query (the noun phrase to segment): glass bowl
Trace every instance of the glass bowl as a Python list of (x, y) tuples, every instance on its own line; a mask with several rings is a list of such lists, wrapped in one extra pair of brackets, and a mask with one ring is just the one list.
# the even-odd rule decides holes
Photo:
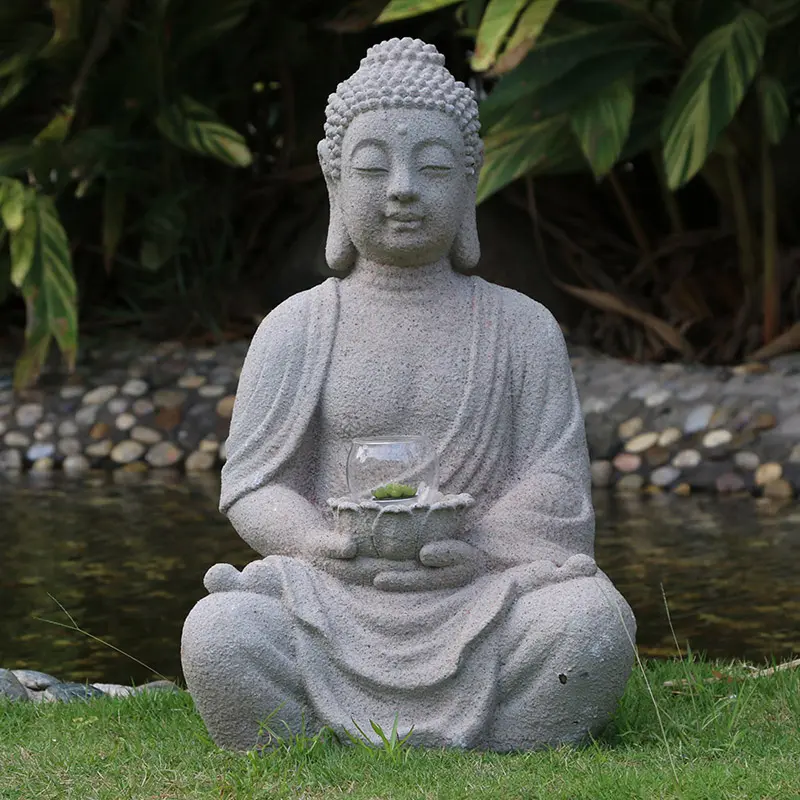
[(438, 494), (438, 455), (426, 436), (394, 436), (377, 438), (357, 438), (352, 440), (347, 462), (347, 479), (349, 495), (356, 502), (371, 501), (390, 504), (403, 504), (424, 503)]

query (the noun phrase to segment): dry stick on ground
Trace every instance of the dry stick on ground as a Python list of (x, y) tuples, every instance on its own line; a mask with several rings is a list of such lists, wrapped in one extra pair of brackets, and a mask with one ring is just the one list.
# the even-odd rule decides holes
[[(768, 668), (762, 669), (749, 668), (754, 670), (748, 675), (740, 677), (727, 675), (716, 676), (704, 679), (702, 683), (708, 684), (726, 681), (731, 682), (739, 680), (748, 680), (753, 678), (768, 677), (777, 673), (777, 672), (800, 668), (800, 658)], [(662, 685), (666, 687), (685, 686), (698, 683), (697, 681), (691, 682), (685, 678), (680, 681), (667, 681)]]

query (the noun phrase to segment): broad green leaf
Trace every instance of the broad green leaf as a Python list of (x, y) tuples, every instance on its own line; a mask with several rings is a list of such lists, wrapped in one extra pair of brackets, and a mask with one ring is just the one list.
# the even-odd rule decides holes
[(11, 176), (24, 171), (29, 162), (30, 148), (26, 145), (2, 145), (0, 148), (0, 176)]
[(763, 10), (764, 15), (769, 26), (772, 29), (780, 28), (787, 25), (800, 15), (800, 0), (770, 0)]
[(27, 311), (25, 348), (15, 370), (15, 383), (18, 389), (32, 382), (38, 375), (44, 362), (51, 339), (54, 337), (70, 369), (74, 368), (77, 351), (77, 289), (73, 273), (68, 240), (51, 198), (37, 194), (32, 200), (22, 231), (27, 227), (29, 218), (35, 220), (33, 259), (20, 285), (16, 280), (12, 253), (12, 279), (21, 289), (26, 302)]
[(143, 222), (142, 242), (140, 249), (140, 263), (143, 268), (149, 271), (158, 271), (168, 260), (174, 256), (181, 241), (186, 223), (185, 214), (174, 198), (165, 198), (148, 212)]
[(764, 51), (767, 28), (764, 18), (754, 10), (744, 8), (740, 10), (731, 21), (715, 29), (698, 43), (681, 78), (670, 99), (661, 129), (664, 146), (664, 165), (669, 187), (674, 190), (689, 181), (702, 167), (720, 135), (734, 117), (761, 64)]
[(191, 27), (180, 39), (179, 46), (182, 55), (194, 52), (216, 42), (218, 38), (235, 29), (243, 22), (249, 13), (253, 4), (253, 0), (207, 0), (202, 4), (196, 3), (192, 10), (191, 21)]
[(18, 288), (22, 287), (31, 269), (36, 253), (37, 240), (39, 223), (37, 214), (32, 200), (33, 190), (27, 190), (26, 195), (26, 205), (24, 218), (22, 226), (11, 235), (10, 245), (11, 263), (11, 275), (12, 283)]
[(586, 28), (578, 32), (542, 40), (514, 70), (500, 80), (481, 104), (481, 118), (484, 124), (490, 126), (522, 100), (545, 88), (550, 86), (580, 65), (596, 57), (603, 57), (612, 61), (616, 54), (639, 48), (643, 51), (654, 46), (652, 40), (630, 24)]
[(502, 54), (495, 62), (492, 71), (496, 75), (504, 74), (515, 68), (525, 57), (535, 45), (545, 26), (557, 7), (559, 0), (531, 0), (530, 4), (525, 9), (520, 17), (517, 25)]
[(567, 117), (555, 117), (540, 122), (494, 132), (485, 138), (485, 161), (480, 175), (477, 193), (477, 203), (481, 202), (514, 180), (528, 173), (544, 173), (557, 171), (563, 168), (575, 151), (574, 142), (569, 133), (569, 123)]
[(53, 19), (54, 29), (53, 36), (45, 50), (44, 55), (49, 55), (60, 46), (76, 40), (80, 35), (81, 12), (82, 0), (48, 0)]
[(570, 116), (571, 127), (596, 177), (601, 178), (609, 172), (617, 161), (629, 134), (634, 109), (633, 74), (629, 75), (615, 81), (573, 110)]
[(67, 138), (75, 115), (75, 108), (71, 106), (65, 106), (55, 115), (47, 125), (33, 140), (34, 144), (39, 145), (45, 142), (50, 142), (61, 143)]
[(790, 110), (786, 90), (782, 82), (771, 76), (764, 76), (760, 81), (760, 93), (762, 121), (768, 140), (773, 144), (777, 144), (783, 139), (788, 126), (790, 115)]
[(25, 88), (29, 79), (24, 69), (12, 75), (5, 81), (0, 80), (0, 109), (5, 108), (13, 102)]
[(188, 97), (183, 97), (181, 101), (161, 111), (156, 119), (156, 124), (160, 132), (169, 140), (183, 149), (216, 159), (232, 166), (246, 167), (252, 163), (252, 155), (242, 135), (220, 121), (213, 111)]
[(0, 217), (9, 232), (16, 233), (22, 226), (24, 219), (26, 196), (25, 187), (19, 181), (9, 178), (0, 178)]
[(471, 65), (474, 71), (484, 71), (491, 67), (508, 33), (522, 10), (526, 4), (527, 0), (489, 0), (478, 30), (474, 55), (471, 60)]
[(454, 5), (462, 0), (391, 0), (386, 6), (376, 21), (376, 24), (386, 23), (417, 16), (448, 6)]
[(103, 205), (103, 224), (102, 239), (105, 270), (109, 273), (124, 229), (124, 220), (126, 205), (126, 194), (124, 190), (118, 183), (108, 180), (105, 186)]

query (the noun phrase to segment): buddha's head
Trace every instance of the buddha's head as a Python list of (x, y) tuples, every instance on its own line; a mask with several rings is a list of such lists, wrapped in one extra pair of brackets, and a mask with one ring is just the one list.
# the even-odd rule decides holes
[(448, 258), (460, 270), (474, 269), (480, 256), (475, 217), (475, 197), (482, 156), (477, 105), (472, 91), (452, 76), (435, 47), (415, 39), (391, 39), (369, 49), (358, 70), (330, 95), (326, 112), (325, 137), (319, 144), (318, 151), (330, 198), (330, 219), (326, 255), (330, 268), (344, 273), (354, 265), (357, 255), (383, 264), (414, 267)]

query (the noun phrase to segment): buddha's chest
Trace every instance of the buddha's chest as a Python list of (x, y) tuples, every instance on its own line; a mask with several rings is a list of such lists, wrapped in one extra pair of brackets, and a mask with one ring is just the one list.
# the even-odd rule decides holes
[(321, 400), (320, 414), (324, 425), (337, 439), (346, 440), (356, 436), (408, 433), (425, 433), (437, 437), (449, 428), (465, 393), (469, 373), (470, 319), (464, 308), (446, 307), (438, 310), (432, 307), (396, 309), (377, 306), (365, 314), (348, 314), (344, 305), (333, 347), (328, 375)]

